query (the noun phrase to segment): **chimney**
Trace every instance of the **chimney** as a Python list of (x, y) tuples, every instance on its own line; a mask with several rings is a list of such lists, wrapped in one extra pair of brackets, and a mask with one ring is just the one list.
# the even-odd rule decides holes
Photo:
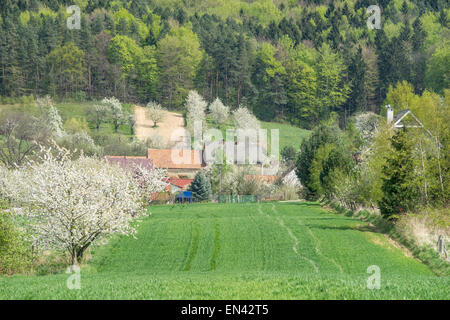
[(388, 105), (386, 106), (387, 110), (387, 123), (390, 124), (393, 122), (394, 118), (394, 112), (393, 107), (392, 109), (390, 105)]

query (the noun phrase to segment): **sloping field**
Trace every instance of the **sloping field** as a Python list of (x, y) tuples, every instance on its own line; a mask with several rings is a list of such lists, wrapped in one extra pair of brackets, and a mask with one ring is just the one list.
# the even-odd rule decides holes
[(180, 137), (175, 137), (176, 141), (171, 141), (172, 135), (177, 129), (184, 129), (184, 119), (182, 115), (177, 113), (171, 112), (167, 112), (166, 118), (155, 128), (153, 127), (154, 122), (146, 118), (145, 107), (135, 106), (136, 126), (136, 136), (142, 140), (153, 139), (157, 136), (161, 137), (163, 143), (168, 145), (177, 141), (181, 141)]
[[(67, 274), (36, 277), (16, 276), (12, 278), (0, 278), (0, 298), (41, 299), (313, 299), (450, 299), (450, 277), (435, 277), (425, 265), (407, 256), (383, 235), (376, 232), (367, 224), (354, 219), (326, 212), (320, 206), (310, 203), (265, 203), (261, 204), (234, 204), (222, 205), (212, 204), (185, 206), (161, 206), (151, 207), (152, 216), (144, 220), (139, 228), (138, 239), (128, 238), (118, 238), (95, 250), (93, 260), (81, 273), (81, 290), (70, 291), (66, 287)], [(367, 289), (368, 266), (377, 265), (381, 273), (381, 289)]]

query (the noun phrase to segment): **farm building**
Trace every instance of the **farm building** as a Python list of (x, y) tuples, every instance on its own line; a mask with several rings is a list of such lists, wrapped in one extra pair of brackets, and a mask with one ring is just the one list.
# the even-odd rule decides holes
[(188, 179), (172, 178), (174, 177), (166, 179), (168, 184), (169, 184), (168, 189), (169, 192), (173, 194), (176, 193), (188, 190), (189, 187), (193, 180), (194, 179)]
[(148, 149), (147, 159), (151, 159), (155, 168), (166, 169), (168, 173), (168, 175), (172, 177), (193, 179), (195, 175), (199, 170), (203, 169), (206, 165), (203, 160), (203, 155), (201, 151), (195, 150), (179, 150), (180, 152), (174, 156), (172, 149)]

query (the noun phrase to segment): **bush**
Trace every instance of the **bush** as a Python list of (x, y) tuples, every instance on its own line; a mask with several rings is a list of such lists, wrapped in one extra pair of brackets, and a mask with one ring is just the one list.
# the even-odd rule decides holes
[(85, 92), (83, 91), (78, 91), (74, 93), (73, 93), (72, 97), (74, 101), (79, 102), (83, 102), (87, 101), (87, 96)]
[(103, 155), (120, 156), (146, 156), (149, 145), (148, 143), (135, 139), (131, 140), (124, 136), (118, 135), (114, 135), (94, 134), (93, 139), (96, 145), (103, 147)]
[(62, 138), (58, 140), (59, 145), (69, 150), (73, 151), (73, 154), (78, 157), (82, 153), (87, 156), (94, 156), (102, 154), (102, 149), (94, 143), (94, 140), (90, 137), (88, 133), (84, 131), (80, 131), (75, 133), (66, 135)]
[(34, 106), (35, 104), (35, 100), (32, 94), (28, 96), (22, 96), (20, 99), (20, 104), (24, 106)]
[(67, 120), (64, 125), (65, 128), (67, 133), (72, 134), (79, 133), (83, 131), (89, 133), (89, 129), (88, 124), (85, 118), (72, 118), (68, 120)]
[(282, 159), (285, 164), (290, 165), (294, 163), (296, 158), (296, 153), (295, 149), (291, 146), (287, 146), (283, 148), (281, 152)]
[(30, 247), (28, 246), (21, 233), (15, 224), (10, 214), (4, 212), (0, 212), (0, 274), (11, 275), (15, 273), (25, 273), (32, 269), (32, 257)]
[(311, 175), (311, 168), (315, 159), (318, 163), (318, 159), (317, 155), (319, 148), (323, 149), (325, 144), (332, 146), (342, 144), (342, 134), (337, 126), (321, 125), (315, 129), (309, 139), (303, 141), (296, 161), (296, 173), (305, 188), (306, 193), (313, 196), (316, 192), (315, 192)]

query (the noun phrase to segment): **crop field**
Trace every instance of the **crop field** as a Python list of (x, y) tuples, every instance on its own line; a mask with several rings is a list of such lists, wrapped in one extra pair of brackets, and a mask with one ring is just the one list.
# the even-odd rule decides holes
[[(211, 204), (163, 206), (150, 207), (151, 216), (143, 220), (138, 229), (137, 239), (120, 237), (113, 238), (108, 243), (93, 250), (91, 262), (81, 269), (81, 290), (69, 290), (66, 286), (68, 275), (64, 273), (44, 276), (18, 276), (0, 278), (0, 299), (450, 299), (450, 277), (437, 277), (423, 264), (408, 256), (384, 235), (377, 232), (368, 224), (355, 219), (328, 212), (315, 203), (292, 203), (230, 204)], [(368, 289), (367, 280), (373, 273), (366, 273), (369, 266), (379, 266), (381, 289)]]

